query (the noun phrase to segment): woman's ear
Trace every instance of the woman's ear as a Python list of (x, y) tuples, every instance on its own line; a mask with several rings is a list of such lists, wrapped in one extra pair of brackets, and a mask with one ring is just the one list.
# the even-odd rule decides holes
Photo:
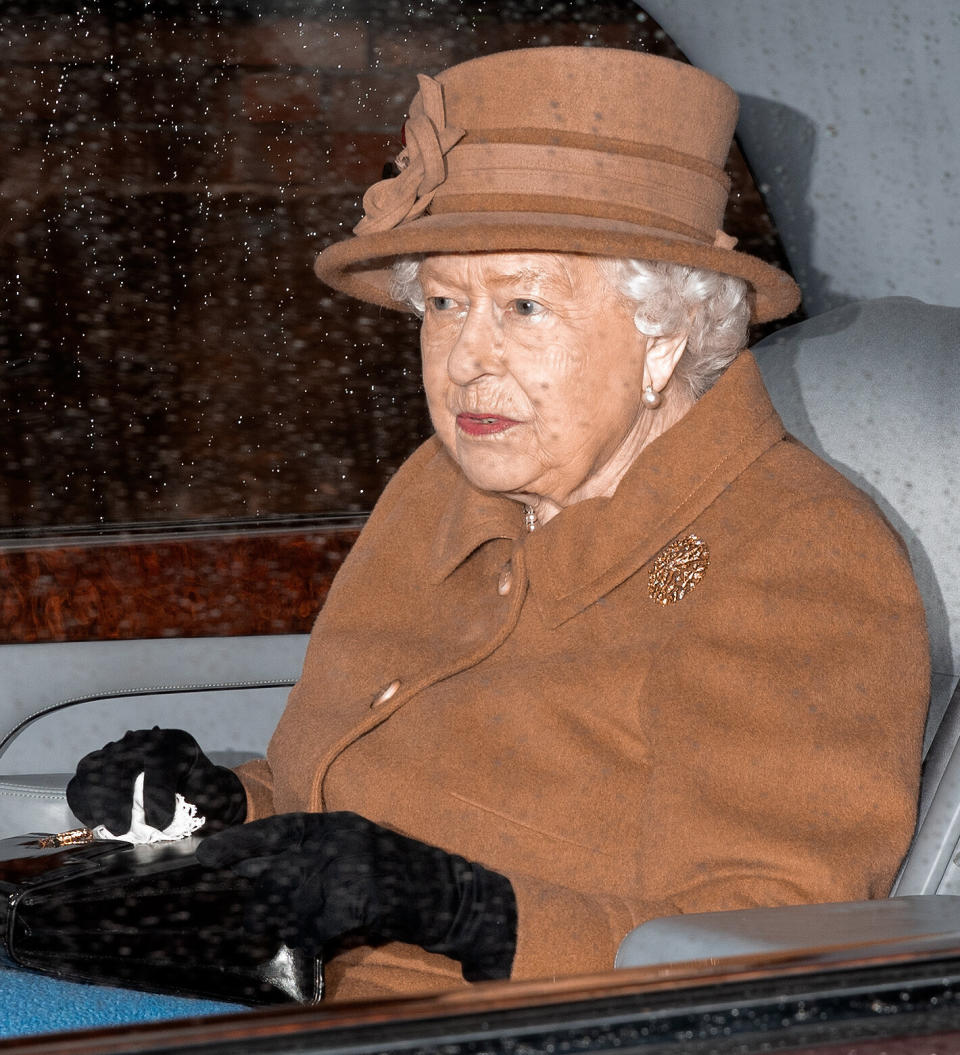
[(656, 392), (662, 392), (670, 380), (687, 344), (688, 336), (686, 332), (673, 335), (656, 337), (647, 337), (647, 345), (645, 355), (643, 384), (645, 389), (651, 385)]

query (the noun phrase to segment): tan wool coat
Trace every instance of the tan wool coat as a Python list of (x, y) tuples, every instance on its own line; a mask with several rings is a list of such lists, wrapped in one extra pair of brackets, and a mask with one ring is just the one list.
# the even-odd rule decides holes
[[(683, 419), (645, 449), (611, 498), (584, 500), (528, 534), (518, 503), (474, 490), (435, 439), (424, 444), (392, 479), (338, 576), (313, 631), (303, 673), (263, 760), (241, 768), (253, 819), (276, 811), (349, 810), (502, 872), (514, 883), (519, 919), (513, 978), (545, 978), (610, 969), (619, 940), (636, 924), (655, 916), (748, 906), (885, 896), (913, 831), (928, 683), (928, 659), (923, 610), (901, 542), (868, 498), (783, 431), (750, 353), (744, 353)], [(457, 963), (408, 945), (352, 948), (328, 963), (329, 990), (335, 999), (463, 986)], [(709, 549), (703, 578), (674, 603), (659, 604), (649, 596), (652, 564), (668, 544), (694, 534)]]

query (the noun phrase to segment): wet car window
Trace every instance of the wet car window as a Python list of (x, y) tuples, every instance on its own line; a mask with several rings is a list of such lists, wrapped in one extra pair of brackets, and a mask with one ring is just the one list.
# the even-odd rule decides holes
[(509, 46), (576, 43), (636, 46), (654, 34), (633, 2), (545, 4), (524, 0), (498, 5), (347, 0), (330, 4), (306, 0), (75, 4), (32, 2), (3, 4), (0, 115), (5, 138), (0, 305), (4, 422), (0, 458), (0, 531), (368, 510), (395, 468), (428, 432), (414, 320), (357, 305), (321, 286), (310, 271), (317, 250), (346, 233), (359, 218), (361, 194), (398, 150), (400, 131), (416, 74)]
[[(557, 44), (628, 46), (676, 55), (669, 37), (631, 0), (484, 3), (380, 0), (158, 0), (148, 3), (9, 0), (0, 7), (0, 122), (6, 141), (0, 168), (0, 395), (4, 421), (0, 450), (0, 541), (101, 530), (294, 523), (341, 513), (350, 537), (274, 540), (268, 561), (250, 539), (200, 538), (188, 553), (171, 543), (124, 554), (91, 548), (42, 607), (32, 596), (4, 599), (16, 642), (294, 633), (307, 631), (360, 523), (397, 467), (430, 431), (421, 386), (416, 320), (352, 302), (319, 284), (311, 269), (317, 250), (346, 234), (361, 215), (360, 196), (395, 154), (416, 75), (503, 48)], [(789, 266), (757, 188), (735, 157), (734, 192), (725, 225), (747, 251)], [(717, 1014), (708, 1000), (679, 1025), (708, 1047), (715, 1035), (732, 1036), (749, 992)], [(11, 552), (8, 579), (33, 566), (42, 592), (54, 580), (53, 565)], [(915, 1000), (952, 1001), (956, 964)], [(637, 1043), (650, 1024), (631, 1020), (611, 1044)], [(772, 984), (770, 1030), (787, 1026), (777, 982)], [(284, 608), (270, 611), (256, 591), (269, 578)], [(799, 1024), (811, 1016), (802, 994), (788, 1010)], [(145, 593), (159, 567), (166, 574), (162, 595)], [(866, 1010), (887, 1016), (886, 988)], [(597, 1042), (591, 1026), (570, 1043)], [(218, 576), (224, 586), (213, 600), (210, 585)]]

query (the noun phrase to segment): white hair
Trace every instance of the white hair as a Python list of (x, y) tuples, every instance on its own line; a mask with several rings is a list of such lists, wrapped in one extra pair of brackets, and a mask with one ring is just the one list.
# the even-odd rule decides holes
[[(595, 258), (601, 274), (612, 288), (634, 308), (634, 322), (639, 332), (649, 336), (664, 336), (686, 331), (688, 335), (686, 348), (677, 365), (675, 375), (693, 399), (697, 399), (712, 386), (746, 343), (750, 314), (748, 287), (746, 281), (709, 270), (659, 261)], [(400, 257), (393, 266), (391, 296), (422, 316), (425, 304), (418, 275), (423, 256)]]
[(398, 258), (393, 265), (390, 295), (395, 302), (406, 304), (413, 312), (422, 317), (425, 309), (425, 300), (419, 277), (420, 268), (424, 257), (420, 256), (406, 256)]
[(712, 386), (746, 344), (750, 315), (748, 287), (744, 280), (705, 269), (658, 261), (623, 259), (599, 259), (598, 266), (612, 287), (635, 307), (634, 322), (639, 332), (649, 336), (664, 336), (686, 331), (688, 335), (686, 348), (676, 367), (675, 375), (695, 400)]

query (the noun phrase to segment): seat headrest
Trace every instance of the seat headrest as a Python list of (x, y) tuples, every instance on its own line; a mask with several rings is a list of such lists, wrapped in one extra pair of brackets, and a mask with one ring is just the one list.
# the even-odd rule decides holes
[(753, 348), (774, 402), (788, 430), (874, 498), (906, 542), (926, 606), (934, 671), (942, 675), (960, 676), (960, 358), (960, 308), (932, 305), (911, 298), (892, 297), (848, 304), (775, 333)]

